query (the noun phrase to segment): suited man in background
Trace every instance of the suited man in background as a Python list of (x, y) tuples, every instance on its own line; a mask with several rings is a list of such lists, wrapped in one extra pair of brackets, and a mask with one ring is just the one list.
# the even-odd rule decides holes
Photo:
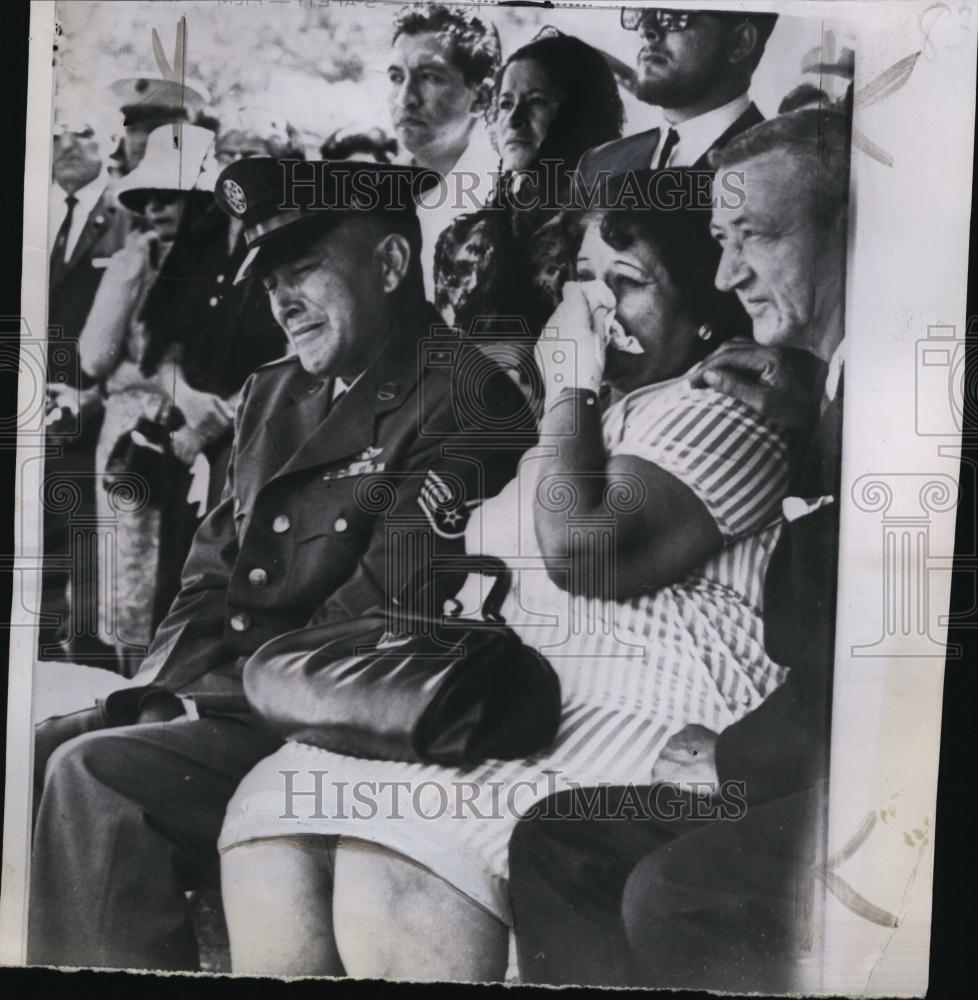
[[(110, 187), (107, 165), (106, 135), (100, 134), (99, 123), (66, 114), (59, 116), (54, 132), (52, 170), (54, 183), (50, 199), (50, 301), (49, 324), (59, 327), (63, 340), (76, 340), (86, 319), (103, 273), (97, 263), (119, 250), (129, 229), (129, 216), (117, 201)], [(62, 363), (49, 372), (49, 381), (54, 381), (58, 374), (74, 374)]]
[[(250, 157), (228, 165), (216, 182), (220, 208), (242, 223), (249, 250), (237, 278), (261, 278), (275, 318), (289, 339), (293, 354), (257, 369), (242, 391), (225, 495), (198, 530), (184, 569), (181, 590), (155, 636), (135, 686), (120, 690), (95, 707), (40, 723), (35, 736), (35, 807), (28, 954), (30, 964), (197, 969), (198, 955), (185, 892), (217, 878), (217, 840), (227, 803), (240, 779), (281, 741), (251, 712), (242, 685), (243, 664), (267, 640), (305, 625), (351, 620), (394, 597), (439, 555), (461, 555), (470, 502), (495, 494), (510, 478), (536, 424), (520, 392), (502, 369), (480, 363), (479, 399), (458, 408), (451, 345), (439, 338), (438, 359), (421, 344), (443, 322), (424, 296), (419, 260), (420, 230), (410, 188), (421, 172), (414, 168), (368, 163), (304, 164), (295, 174), (295, 209), (278, 207), (293, 196), (283, 171), (289, 161)], [(309, 177), (314, 168), (325, 172), (326, 207), (309, 208)], [(453, 595), (465, 574), (448, 573), (433, 579), (440, 596)]]
[(480, 9), (441, 4), (407, 5), (396, 19), (388, 69), (388, 99), (393, 129), (403, 149), (402, 161), (440, 174), (439, 183), (418, 196), (418, 214), (423, 235), (422, 269), (427, 297), (434, 301), (434, 259), (438, 236), (462, 213), (476, 211), (488, 201), (492, 191), (492, 173), (498, 162), (483, 121), (492, 101), (493, 80), (502, 60), (497, 28), (480, 14)]
[(623, 29), (640, 32), (645, 43), (638, 56), (636, 94), (644, 102), (661, 107), (669, 128), (655, 128), (599, 146), (585, 153), (578, 165), (578, 181), (590, 190), (599, 178), (620, 175), (632, 170), (690, 167), (709, 169), (707, 154), (764, 118), (748, 96), (749, 84), (778, 18), (776, 14), (758, 14), (625, 8), (620, 12)]
[(42, 659), (62, 659), (114, 668), (114, 654), (95, 637), (95, 582), (89, 579), (86, 586), (68, 565), (81, 539), (71, 537), (71, 520), (79, 524), (95, 516), (94, 454), (102, 413), (98, 387), (80, 371), (77, 343), (104, 273), (104, 261), (121, 248), (131, 224), (129, 214), (119, 205), (108, 183), (106, 129), (79, 113), (63, 112), (58, 117), (53, 140), (53, 186), (50, 198), (50, 236), (47, 380), (48, 388), (48, 453), (45, 466), (46, 493), (57, 494), (68, 481), (76, 488), (78, 499), (73, 509), (66, 512), (46, 503), (44, 523), (44, 570), (42, 578), (42, 611), (59, 619), (39, 630), (39, 652)]

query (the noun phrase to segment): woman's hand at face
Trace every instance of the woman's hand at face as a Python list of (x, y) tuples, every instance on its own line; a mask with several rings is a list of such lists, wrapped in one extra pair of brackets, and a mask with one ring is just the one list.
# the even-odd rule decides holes
[(544, 383), (547, 401), (552, 403), (563, 389), (584, 389), (598, 392), (605, 368), (608, 320), (613, 316), (615, 301), (612, 291), (601, 282), (583, 282), (569, 281), (563, 285), (562, 300), (547, 323), (536, 345), (536, 358)]
[(158, 254), (159, 237), (155, 231), (150, 230), (146, 232), (133, 231), (128, 235), (122, 254), (124, 279), (134, 283), (139, 282), (148, 271), (155, 270), (152, 263), (152, 258)]

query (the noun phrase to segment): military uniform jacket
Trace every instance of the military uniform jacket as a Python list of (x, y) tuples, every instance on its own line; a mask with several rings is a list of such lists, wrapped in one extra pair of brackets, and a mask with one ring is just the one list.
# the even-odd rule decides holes
[[(309, 375), (293, 357), (258, 368), (245, 385), (236, 418), (234, 446), (223, 498), (199, 528), (184, 568), (181, 590), (156, 635), (139, 675), (159, 690), (192, 697), (200, 712), (247, 712), (240, 679), (244, 660), (269, 639), (308, 624), (353, 618), (384, 602), (433, 559), (464, 553), (463, 534), (469, 510), (480, 499), (495, 494), (514, 475), (519, 456), (532, 438), (516, 429), (527, 406), (514, 383), (499, 369), (481, 382), (476, 414), (458, 415), (454, 339), (432, 353), (424, 333), (441, 319), (427, 309), (336, 402), (331, 402), (333, 382)], [(132, 721), (145, 687), (114, 694), (108, 701), (110, 719)], [(462, 577), (445, 577), (453, 594)], [(533, 428), (532, 415), (519, 426)]]

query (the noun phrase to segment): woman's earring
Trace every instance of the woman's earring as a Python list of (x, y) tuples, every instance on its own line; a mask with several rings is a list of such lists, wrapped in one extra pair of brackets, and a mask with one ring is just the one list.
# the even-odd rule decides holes
[(708, 323), (704, 323), (697, 329), (697, 336), (704, 341), (709, 341), (713, 334), (712, 326)]

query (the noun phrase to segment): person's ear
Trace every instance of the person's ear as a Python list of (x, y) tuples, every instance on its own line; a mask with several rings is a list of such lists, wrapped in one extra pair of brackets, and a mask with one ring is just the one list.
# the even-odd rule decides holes
[(474, 89), (472, 101), (469, 110), (470, 114), (475, 114), (484, 115), (491, 109), (494, 92), (494, 85), (492, 80), (488, 78), (479, 83)]
[(759, 41), (757, 26), (751, 21), (742, 21), (734, 30), (731, 37), (731, 45), (728, 55), (728, 63), (739, 64), (751, 59), (756, 51)]
[(383, 290), (385, 294), (390, 294), (396, 291), (401, 285), (409, 269), (411, 260), (411, 248), (406, 238), (399, 234), (391, 233), (385, 236), (376, 246), (374, 250), (374, 259), (378, 266)]

